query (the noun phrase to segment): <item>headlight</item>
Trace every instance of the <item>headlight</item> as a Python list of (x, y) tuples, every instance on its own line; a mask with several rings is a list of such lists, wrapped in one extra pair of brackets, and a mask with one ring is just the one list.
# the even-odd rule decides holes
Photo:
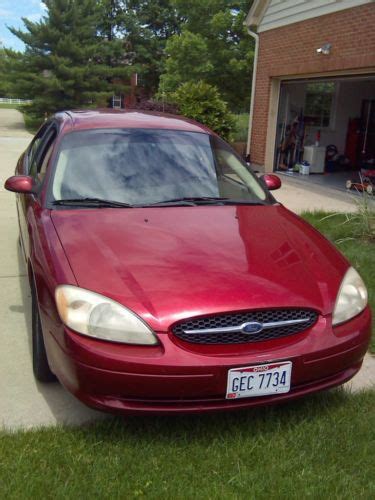
[(157, 338), (150, 328), (134, 313), (125, 307), (114, 301), (99, 294), (70, 285), (61, 285), (56, 288), (55, 294), (55, 298), (59, 315), (64, 324), (75, 331), (84, 335), (108, 341), (132, 344), (153, 345), (158, 344)]
[(333, 314), (333, 326), (347, 321), (362, 312), (366, 307), (368, 299), (367, 289), (361, 277), (354, 268), (350, 267), (346, 273), (341, 284), (337, 298)]

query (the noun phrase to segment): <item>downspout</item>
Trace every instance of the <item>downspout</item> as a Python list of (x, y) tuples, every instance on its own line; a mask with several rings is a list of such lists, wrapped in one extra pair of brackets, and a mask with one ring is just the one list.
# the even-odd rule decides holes
[(248, 26), (248, 32), (251, 37), (255, 40), (255, 46), (253, 66), (252, 83), (250, 105), (249, 119), (248, 134), (248, 138), (247, 143), (246, 154), (247, 158), (250, 154), (251, 143), (252, 127), (254, 110), (255, 92), (256, 81), (257, 73), (258, 55), (259, 47), (259, 35), (253, 31)]

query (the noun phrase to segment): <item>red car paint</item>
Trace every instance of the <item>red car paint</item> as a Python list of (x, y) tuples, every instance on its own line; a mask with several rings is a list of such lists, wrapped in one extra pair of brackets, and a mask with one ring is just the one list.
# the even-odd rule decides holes
[(266, 185), (269, 190), (275, 190), (280, 188), (281, 186), (281, 182), (280, 178), (276, 175), (272, 174), (266, 174), (264, 175), (263, 176), (263, 180), (265, 181)]
[[(83, 402), (98, 409), (125, 413), (148, 412), (156, 413), (197, 412), (234, 409), (279, 402), (340, 384), (349, 379), (360, 369), (370, 338), (371, 313), (368, 307), (358, 316), (340, 326), (332, 327), (332, 313), (341, 281), (349, 265), (345, 258), (311, 226), (279, 204), (267, 206), (208, 206), (122, 209), (52, 210), (46, 207), (46, 193), (50, 171), (47, 169), (46, 180), (39, 195), (17, 195), (21, 239), (30, 278), (35, 281), (46, 349), (50, 366), (62, 384)], [(247, 344), (203, 345), (184, 342), (172, 333), (171, 328), (175, 322), (185, 318), (228, 312), (290, 307), (307, 307), (319, 312), (318, 322), (306, 331), (283, 338)], [(61, 284), (72, 284), (107, 296), (134, 311), (156, 332), (161, 345), (141, 346), (109, 343), (77, 334), (63, 325), (57, 312), (54, 297), (55, 287)], [(62, 136), (73, 129), (110, 128), (160, 128), (213, 133), (198, 124), (180, 118), (135, 112), (90, 112), (56, 115), (59, 131), (50, 162), (52, 164)], [(234, 400), (225, 399), (228, 369), (283, 360), (293, 362), (291, 391), (286, 394)], [(24, 154), (19, 161), (16, 174), (27, 174)]]
[(13, 176), (7, 179), (4, 186), (6, 190), (13, 192), (26, 194), (30, 194), (33, 192), (34, 186), (33, 178), (29, 176), (23, 175), (16, 175), (18, 176)]

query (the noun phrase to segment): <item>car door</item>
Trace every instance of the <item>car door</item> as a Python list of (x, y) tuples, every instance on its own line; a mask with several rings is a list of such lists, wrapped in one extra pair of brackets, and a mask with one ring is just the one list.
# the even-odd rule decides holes
[(57, 136), (57, 128), (56, 124), (52, 122), (47, 124), (45, 128), (41, 129), (41, 133), (36, 136), (26, 153), (27, 157), (25, 168), (28, 175), (33, 177), (35, 182), (36, 188), (35, 193), (24, 195), (19, 195), (17, 201), (17, 206), (20, 224), (20, 230), (21, 244), (27, 261), (30, 255), (30, 241), (31, 229), (34, 225), (38, 216), (36, 212), (39, 212), (41, 208), (40, 203), (40, 194), (43, 184), (44, 178), (53, 149), (54, 144)]

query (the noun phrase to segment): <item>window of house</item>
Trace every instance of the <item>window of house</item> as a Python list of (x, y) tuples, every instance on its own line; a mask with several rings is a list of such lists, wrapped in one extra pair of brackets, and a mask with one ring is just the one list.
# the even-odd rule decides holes
[(335, 91), (335, 82), (315, 82), (306, 84), (305, 106), (304, 110), (306, 125), (322, 128), (331, 126), (332, 113)]

